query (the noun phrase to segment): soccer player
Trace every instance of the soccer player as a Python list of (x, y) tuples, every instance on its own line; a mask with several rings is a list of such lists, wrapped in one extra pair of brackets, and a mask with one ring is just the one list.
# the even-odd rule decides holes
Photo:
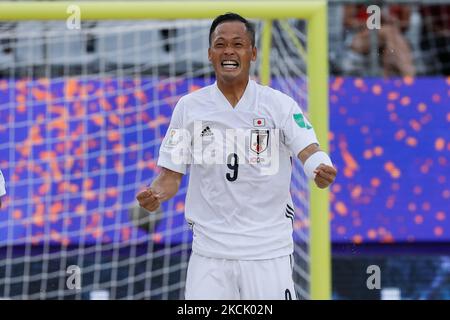
[(0, 169), (0, 207), (1, 209), (2, 205), (1, 197), (5, 195), (6, 193), (5, 185), (5, 181), (2, 173)]
[[(287, 95), (249, 79), (250, 64), (257, 58), (254, 27), (244, 18), (232, 12), (216, 17), (210, 28), (208, 56), (215, 71), (216, 83), (191, 93), (181, 98), (174, 109), (168, 131), (161, 145), (158, 163), (162, 170), (148, 189), (136, 195), (141, 207), (154, 212), (161, 203), (173, 197), (178, 191), (182, 177), (190, 166), (189, 185), (186, 198), (185, 217), (193, 231), (193, 246), (188, 268), (185, 292), (185, 299), (285, 299), (296, 298), (292, 276), (293, 230), (292, 226), (294, 210), (290, 192), (291, 166), (292, 154), (302, 161), (306, 175), (320, 188), (326, 188), (335, 180), (336, 172), (328, 155), (320, 149), (314, 130), (295, 101)], [(207, 148), (226, 135), (230, 129), (241, 129), (247, 132), (243, 158), (236, 153), (224, 154), (225, 164), (208, 163), (197, 161), (184, 162), (173, 155), (180, 150), (179, 145), (199, 145)], [(278, 171), (265, 175), (261, 169), (269, 151), (278, 153)], [(278, 141), (278, 150), (271, 150), (270, 140)], [(199, 121), (202, 125), (201, 130), (194, 130)], [(278, 129), (279, 135), (271, 134)]]

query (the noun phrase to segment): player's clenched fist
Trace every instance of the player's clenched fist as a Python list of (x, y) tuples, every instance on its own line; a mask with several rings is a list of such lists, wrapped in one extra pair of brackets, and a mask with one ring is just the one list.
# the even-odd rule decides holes
[(326, 188), (332, 183), (333, 183), (336, 177), (337, 171), (333, 166), (326, 165), (322, 163), (314, 170), (315, 176), (314, 180), (316, 184), (319, 188)]
[(136, 198), (138, 201), (140, 206), (144, 208), (149, 211), (155, 211), (159, 208), (160, 204), (160, 200), (158, 198), (150, 188), (138, 194)]

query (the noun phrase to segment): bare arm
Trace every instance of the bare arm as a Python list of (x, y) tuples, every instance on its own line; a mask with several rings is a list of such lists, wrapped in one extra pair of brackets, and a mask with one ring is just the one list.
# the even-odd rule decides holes
[[(317, 186), (322, 189), (326, 188), (332, 183), (333, 183), (336, 177), (337, 171), (334, 167), (322, 163), (317, 167), (315, 171), (316, 175), (314, 180)], [(310, 156), (316, 152), (321, 151), (318, 145), (314, 143), (303, 149), (298, 155), (298, 157), (302, 163), (305, 164), (305, 162)]]
[(146, 190), (138, 194), (136, 198), (139, 202), (140, 206), (150, 211), (155, 211), (160, 205), (162, 201), (165, 201), (175, 196), (178, 191), (181, 181), (183, 174), (170, 170), (166, 168), (162, 168), (162, 170), (156, 179), (152, 183), (150, 187)]

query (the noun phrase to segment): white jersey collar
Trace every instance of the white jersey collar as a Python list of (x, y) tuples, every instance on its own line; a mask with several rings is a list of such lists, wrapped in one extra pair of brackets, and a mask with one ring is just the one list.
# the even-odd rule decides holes
[(244, 109), (249, 109), (255, 95), (256, 91), (256, 85), (254, 80), (249, 79), (248, 83), (243, 95), (234, 108), (231, 105), (227, 99), (218, 87), (217, 85), (217, 81), (214, 82), (213, 89), (214, 100), (216, 101), (228, 109), (229, 108), (232, 110)]

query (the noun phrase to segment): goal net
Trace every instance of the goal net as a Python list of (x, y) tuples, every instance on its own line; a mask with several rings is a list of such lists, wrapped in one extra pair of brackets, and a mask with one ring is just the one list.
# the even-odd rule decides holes
[[(183, 299), (187, 265), (191, 247), (192, 235), (184, 218), (184, 203), (188, 180), (185, 176), (179, 192), (174, 198), (164, 203), (159, 211), (151, 214), (139, 207), (135, 198), (158, 174), (157, 160), (160, 144), (167, 129), (174, 106), (181, 96), (215, 81), (213, 71), (207, 59), (208, 35), (211, 20), (184, 20), (86, 21), (81, 23), (80, 29), (69, 30), (65, 21), (33, 21), (1, 22), (0, 27), (0, 166), (7, 182), (7, 194), (4, 198), (0, 216), (0, 298), (29, 299)], [(306, 112), (308, 103), (306, 67), (306, 24), (302, 19), (274, 20), (271, 32), (270, 67), (271, 86), (291, 95)], [(294, 276), (298, 298), (307, 299), (310, 291), (309, 218), (308, 186), (299, 161), (295, 161), (291, 189), (295, 207), (294, 235), (295, 243)], [(252, 78), (261, 79), (261, 62), (259, 58), (252, 68)], [(263, 21), (253, 20), (257, 30), (257, 44), (260, 50)]]

